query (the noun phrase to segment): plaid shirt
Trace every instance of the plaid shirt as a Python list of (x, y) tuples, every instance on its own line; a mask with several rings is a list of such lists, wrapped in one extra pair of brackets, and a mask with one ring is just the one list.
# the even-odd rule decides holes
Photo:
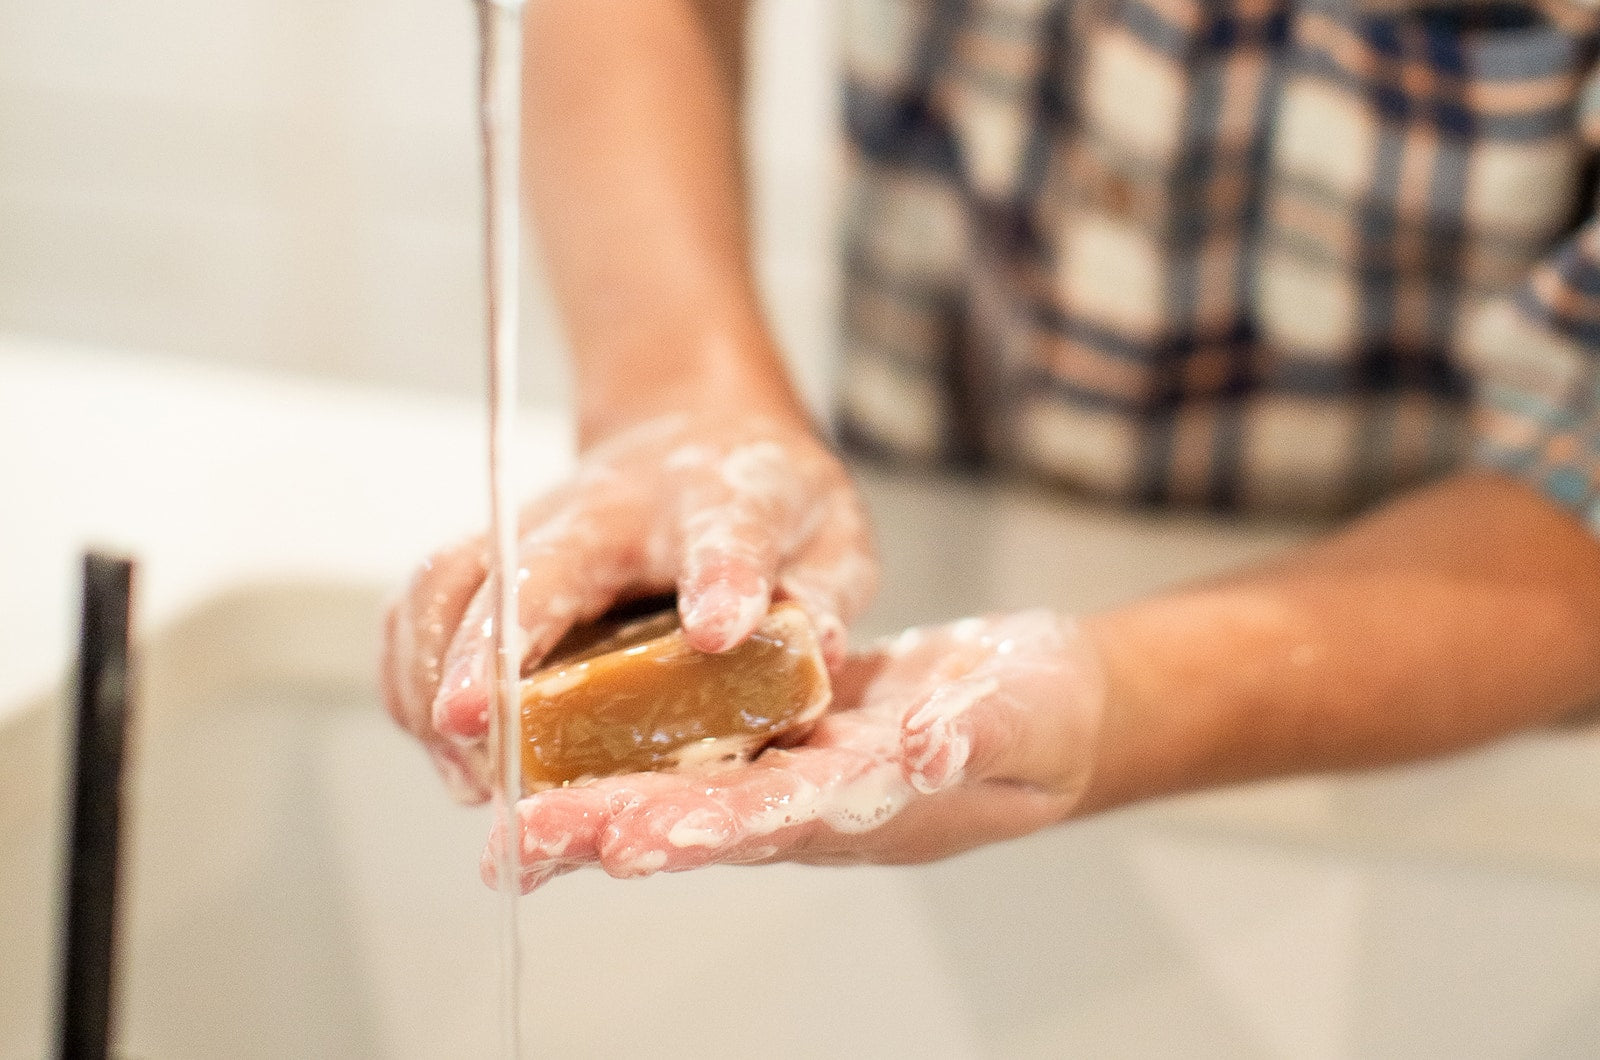
[(1261, 509), (1349, 509), (1472, 460), (1520, 476), (1600, 528), (1600, 223), (1593, 219), (1600, 124), (1600, 0), (1530, 0), (1526, 3), (1392, 0), (849, 0), (847, 123), (852, 153), (841, 418), (847, 439), (871, 449), (919, 458), (1000, 461), (1103, 495), (1139, 502)]

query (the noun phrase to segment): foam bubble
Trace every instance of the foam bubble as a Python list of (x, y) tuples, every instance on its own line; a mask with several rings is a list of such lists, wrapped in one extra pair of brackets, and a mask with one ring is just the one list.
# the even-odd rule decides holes
[(679, 849), (694, 847), (714, 848), (723, 844), (728, 838), (726, 829), (718, 826), (725, 824), (727, 818), (710, 810), (695, 810), (686, 815), (672, 826), (667, 836), (668, 842)]

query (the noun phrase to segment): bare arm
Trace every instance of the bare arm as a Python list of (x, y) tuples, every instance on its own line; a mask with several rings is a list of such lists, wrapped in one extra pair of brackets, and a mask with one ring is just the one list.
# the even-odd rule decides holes
[[(519, 601), (530, 669), (573, 623), (595, 617), (621, 597), (676, 590), (686, 636), (701, 651), (723, 651), (746, 638), (776, 596), (793, 600), (808, 612), (831, 661), (843, 657), (846, 623), (866, 605), (877, 581), (868, 523), (847, 474), (813, 432), (764, 320), (750, 268), (737, 120), (745, 0), (530, 0), (526, 15), (526, 182), (575, 359), (582, 464), (568, 482), (528, 505), (522, 512)], [(384, 669), (388, 710), (426, 746), (455, 793), (466, 802), (487, 797), (489, 616), (482, 541), (471, 539), (428, 560), (388, 617)]]
[(1600, 701), (1600, 544), (1573, 517), (1512, 480), (1492, 475), (1463, 475), (1383, 508), (1322, 543), (1266, 566), (1090, 619), (1085, 625), (1105, 661), (1109, 693), (1101, 753), (1080, 813), (1175, 791), (1284, 773), (1372, 766), (1443, 753), (1571, 714)]
[(739, 116), (746, 0), (586, 0), (582, 3), (539, 2), (528, 7), (526, 98), (527, 181), (538, 230), (574, 350), (582, 440), (590, 441), (663, 412), (697, 409), (713, 396), (720, 409), (734, 404), (772, 415), (803, 416), (763, 317), (751, 268), (741, 167)]

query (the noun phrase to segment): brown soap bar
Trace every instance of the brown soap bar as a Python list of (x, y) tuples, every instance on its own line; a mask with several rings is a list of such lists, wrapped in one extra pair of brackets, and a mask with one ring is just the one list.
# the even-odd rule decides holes
[(626, 622), (599, 623), (573, 631), (552, 653), (544, 667), (521, 683), (523, 787), (527, 793), (590, 778), (640, 771), (663, 770), (752, 756), (779, 734), (813, 721), (832, 699), (829, 680), (811, 624), (799, 606), (783, 603), (774, 606), (749, 640), (723, 654), (705, 654), (688, 646), (675, 608)]

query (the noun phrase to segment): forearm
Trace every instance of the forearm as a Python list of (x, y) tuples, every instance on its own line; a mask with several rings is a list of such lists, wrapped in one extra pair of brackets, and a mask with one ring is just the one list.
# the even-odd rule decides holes
[(526, 121), (528, 191), (546, 259), (574, 352), (581, 430), (587, 441), (663, 411), (702, 406), (709, 400), (778, 415), (800, 415), (800, 407), (763, 319), (752, 273), (742, 185), (738, 109), (745, 0), (587, 0), (579, 5), (542, 0), (528, 6)]
[(1581, 525), (1520, 485), (1493, 476), (1461, 476), (1385, 508), (1313, 547), (1262, 567), (1088, 619), (1085, 627), (1106, 662), (1109, 696), (1097, 772), (1081, 810), (1089, 812), (1156, 795), (1284, 773), (1366, 767), (1442, 753), (1568, 715), (1600, 699), (1600, 545)]

